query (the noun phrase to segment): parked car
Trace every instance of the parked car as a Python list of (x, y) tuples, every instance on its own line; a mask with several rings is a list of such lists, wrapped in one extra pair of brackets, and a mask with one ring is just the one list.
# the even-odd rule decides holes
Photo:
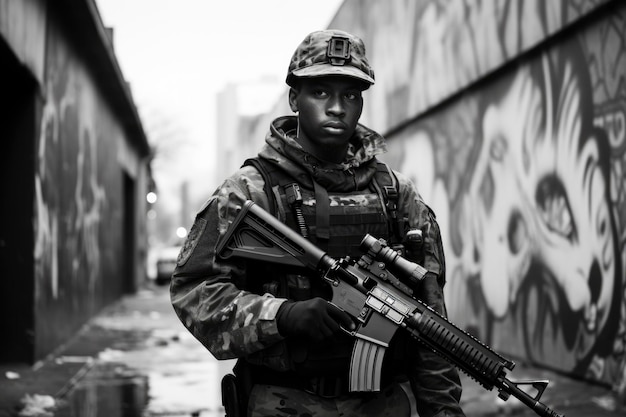
[(172, 246), (159, 249), (156, 258), (156, 273), (155, 282), (159, 285), (164, 285), (170, 282), (171, 276), (174, 271), (179, 253), (181, 249), (181, 246)]

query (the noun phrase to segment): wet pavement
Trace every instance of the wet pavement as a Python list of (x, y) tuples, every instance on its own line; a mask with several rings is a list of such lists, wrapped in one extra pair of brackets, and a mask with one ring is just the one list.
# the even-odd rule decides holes
[[(0, 417), (19, 416), (58, 417), (166, 417), (182, 416), (205, 417), (223, 416), (219, 384), (222, 376), (231, 370), (234, 361), (217, 362), (186, 330), (175, 315), (170, 304), (167, 287), (149, 284), (135, 295), (124, 297), (88, 323), (76, 336), (54, 354), (33, 366), (5, 364), (0, 366)], [(547, 379), (551, 381), (541, 400), (566, 417), (626, 416), (626, 410), (616, 411), (616, 398), (609, 389), (539, 369), (518, 366), (508, 375), (512, 379)], [(464, 388), (463, 405), (467, 416), (484, 417), (507, 415), (532, 416), (537, 415), (514, 398), (505, 402), (498, 399), (495, 391), (487, 391), (462, 374)]]
[(4, 378), (0, 379), (0, 417), (19, 415), (18, 411), (21, 407), (24, 415), (65, 417), (212, 416), (224, 415), (221, 403), (219, 384), (222, 375), (231, 369), (233, 361), (218, 362), (204, 348), (180, 323), (170, 304), (167, 287), (150, 284), (133, 296), (125, 297), (105, 310), (82, 329), (76, 337), (48, 358), (32, 367), (4, 365), (0, 367)]

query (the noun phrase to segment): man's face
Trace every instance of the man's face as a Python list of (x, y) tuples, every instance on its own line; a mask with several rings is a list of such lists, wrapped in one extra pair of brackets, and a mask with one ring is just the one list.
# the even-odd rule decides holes
[(298, 141), (306, 151), (323, 160), (334, 162), (341, 162), (344, 158), (347, 147), (356, 127), (362, 111), (363, 105), (362, 92), (363, 84), (357, 80), (347, 77), (318, 77), (302, 79), (297, 89), (291, 88), (289, 98), (292, 110), (299, 112), (299, 124)]

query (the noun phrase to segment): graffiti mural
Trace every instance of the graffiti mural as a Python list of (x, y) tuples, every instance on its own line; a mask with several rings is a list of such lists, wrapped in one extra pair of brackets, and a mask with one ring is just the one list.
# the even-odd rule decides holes
[[(35, 243), (36, 276), (41, 277), (43, 293), (49, 293), (53, 299), (59, 298), (59, 271), (71, 286), (80, 280), (86, 283), (87, 294), (94, 295), (94, 283), (100, 272), (98, 242), (101, 213), (104, 208), (105, 192), (97, 177), (97, 149), (95, 141), (94, 123), (89, 108), (90, 97), (81, 87), (80, 72), (69, 66), (64, 53), (58, 53), (54, 65), (49, 66), (48, 100), (44, 106), (38, 152), (38, 168), (35, 176), (37, 228)], [(74, 297), (73, 303), (77, 303), (80, 298)]]
[[(599, 27), (530, 58), (502, 77), (407, 130), (402, 139), (404, 159), (399, 169), (412, 176), (423, 194), (436, 207), (444, 233), (449, 274), (446, 290), (451, 318), (495, 348), (542, 365), (612, 384), (620, 382), (625, 371), (626, 326), (625, 321), (626, 195), (624, 177), (626, 158), (624, 115), (626, 100), (626, 75), (623, 16), (614, 16)], [(416, 164), (415, 155), (433, 160), (433, 164)]]
[(42, 109), (38, 139), (35, 178), (35, 243), (34, 251), (37, 313), (47, 319), (37, 323), (38, 354), (46, 353), (75, 331), (89, 317), (99, 310), (119, 292), (124, 278), (123, 262), (106, 260), (121, 260), (122, 246), (108, 243), (121, 241), (123, 212), (122, 173), (116, 159), (122, 132), (99, 93), (92, 78), (61, 37), (50, 28), (46, 65), (45, 101)]

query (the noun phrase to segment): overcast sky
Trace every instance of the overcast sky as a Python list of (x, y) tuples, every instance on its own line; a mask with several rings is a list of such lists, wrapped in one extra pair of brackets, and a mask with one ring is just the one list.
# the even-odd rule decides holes
[[(215, 95), (229, 83), (267, 79), (280, 81), (284, 80), (291, 55), (302, 39), (312, 31), (327, 28), (342, 0), (140, 0), (95, 0), (105, 26), (113, 28), (115, 52), (124, 76), (130, 84), (134, 99), (149, 137), (153, 132), (172, 137), (172, 142), (186, 144), (167, 150), (168, 157), (156, 162), (153, 166), (162, 197), (170, 200), (183, 180), (210, 175), (209, 164), (213, 163), (215, 136)], [(192, 193), (212, 192), (215, 185), (212, 178), (201, 185), (194, 181), (190, 184)], [(277, 91), (276, 96), (266, 93), (268, 100), (276, 100), (281, 91)]]

